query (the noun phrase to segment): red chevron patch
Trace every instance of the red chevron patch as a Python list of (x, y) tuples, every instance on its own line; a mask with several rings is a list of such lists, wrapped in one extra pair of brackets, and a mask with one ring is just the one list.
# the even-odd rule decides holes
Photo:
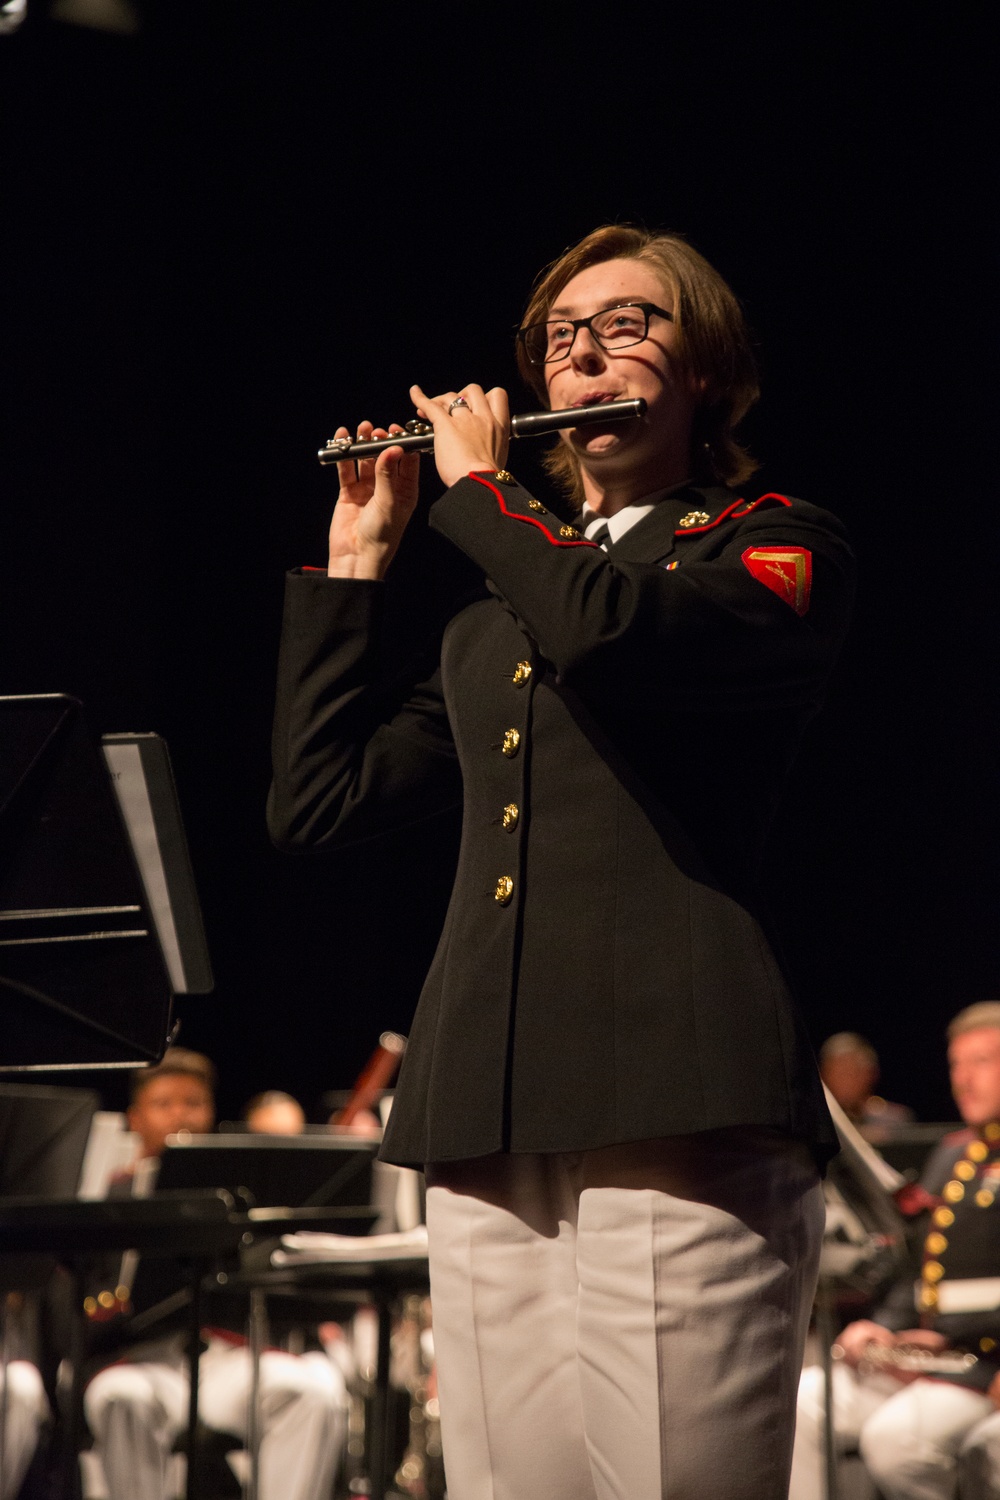
[(800, 616), (807, 614), (810, 602), (812, 575), (812, 559), (810, 550), (799, 547), (762, 547), (748, 549), (742, 553), (741, 560), (753, 577), (774, 592)]

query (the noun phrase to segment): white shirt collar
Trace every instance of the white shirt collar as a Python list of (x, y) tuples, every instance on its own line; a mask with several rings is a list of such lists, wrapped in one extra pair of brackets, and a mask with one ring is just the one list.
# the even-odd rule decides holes
[(615, 543), (629, 530), (653, 510), (658, 503), (688, 486), (690, 481), (686, 480), (679, 484), (655, 493), (651, 496), (624, 507), (613, 515), (606, 518), (599, 515), (585, 504), (581, 513), (581, 528), (588, 539), (605, 524), (607, 524), (610, 542)]

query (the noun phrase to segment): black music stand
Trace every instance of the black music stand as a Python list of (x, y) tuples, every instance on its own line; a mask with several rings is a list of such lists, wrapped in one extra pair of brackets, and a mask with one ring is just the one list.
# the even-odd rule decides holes
[[(173, 994), (211, 989), (211, 970), (166, 748), (155, 736), (109, 735), (102, 753), (84, 726), (81, 704), (65, 694), (0, 697), (0, 1074), (140, 1067), (159, 1061), (170, 1037)], [(153, 1254), (183, 1253), (196, 1268), (192, 1283), (192, 1325), (196, 1324), (199, 1281), (217, 1250), (235, 1249), (243, 1233), (227, 1194), (203, 1194), (157, 1208), (87, 1203), (30, 1195), (0, 1204), (0, 1226), (10, 1249), (54, 1254), (72, 1269), (80, 1303), (87, 1256), (100, 1250), (140, 1249)], [(72, 1434), (77, 1430), (83, 1335), (80, 1311), (74, 1323)], [(197, 1395), (197, 1358), (192, 1351), (192, 1408)], [(194, 1464), (189, 1464), (189, 1496), (194, 1494)], [(66, 1485), (76, 1448), (69, 1444)]]
[[(367, 1235), (378, 1213), (370, 1205), (372, 1168), (378, 1143), (357, 1138), (311, 1136), (289, 1137), (240, 1134), (170, 1137), (160, 1160), (153, 1203), (161, 1192), (189, 1192), (210, 1187), (225, 1188), (249, 1207), (242, 1260), (243, 1275), (225, 1274), (216, 1281), (216, 1296), (249, 1296), (249, 1344), (252, 1360), (252, 1380), (248, 1442), (251, 1464), (250, 1497), (257, 1500), (260, 1430), (259, 1413), (259, 1365), (266, 1338), (266, 1302), (261, 1280), (266, 1281), (271, 1251), (283, 1233), (308, 1227), (343, 1234)], [(157, 1267), (140, 1264), (133, 1290), (133, 1301), (143, 1319), (154, 1320), (160, 1307), (172, 1311), (177, 1297), (156, 1297)]]
[(150, 1256), (169, 1256), (184, 1260), (188, 1288), (182, 1300), (187, 1309), (190, 1384), (187, 1500), (195, 1500), (197, 1484), (194, 1437), (196, 1427), (201, 1283), (211, 1264), (221, 1255), (233, 1255), (246, 1232), (246, 1217), (234, 1214), (233, 1198), (226, 1192), (203, 1191), (198, 1193), (164, 1194), (159, 1199), (88, 1201), (30, 1197), (0, 1201), (0, 1240), (14, 1252), (24, 1254), (54, 1254), (72, 1274), (74, 1283), (70, 1358), (73, 1376), (61, 1493), (65, 1500), (74, 1500), (79, 1493), (78, 1447), (82, 1428), (82, 1371), (85, 1349), (84, 1288), (93, 1257), (132, 1248)]
[[(76, 1193), (92, 1117), (98, 1105), (98, 1096), (90, 1091), (58, 1088), (38, 1085), (0, 1083), (0, 1200), (30, 1196), (45, 1198), (70, 1198)], [(40, 1289), (56, 1265), (52, 1256), (15, 1257), (3, 1254), (0, 1258), (0, 1294), (12, 1290), (24, 1291)]]
[(168, 796), (166, 748), (151, 752), (144, 737), (114, 736), (107, 748), (111, 768), (86, 730), (78, 701), (62, 694), (0, 698), (0, 1073), (61, 1069), (132, 1068), (158, 1061), (168, 1041), (173, 991), (210, 988), (211, 975), (175, 797)]
[(269, 1136), (241, 1134), (171, 1137), (160, 1159), (156, 1191), (221, 1187), (240, 1197), (249, 1196), (250, 1207), (367, 1207), (370, 1203), (372, 1170), (379, 1143), (356, 1137), (318, 1136)]
[[(367, 1235), (378, 1213), (369, 1206), (375, 1143), (351, 1139), (206, 1135), (169, 1139), (160, 1159), (152, 1203), (167, 1195), (177, 1199), (211, 1190), (227, 1191), (245, 1216), (246, 1230), (241, 1261), (244, 1268), (266, 1267), (281, 1235), (301, 1228), (317, 1228), (329, 1233)], [(160, 1261), (140, 1261), (132, 1288), (133, 1324), (153, 1331), (159, 1321), (186, 1303), (188, 1294), (177, 1291), (177, 1277)], [(231, 1278), (226, 1275), (222, 1284), (228, 1288)]]
[(76, 1192), (94, 1110), (98, 1107), (98, 1095), (90, 1090), (69, 1089), (36, 1084), (0, 1082), (0, 1198), (27, 1196), (70, 1197)]
[(100, 745), (152, 914), (174, 994), (204, 994), (213, 990), (214, 980), (193, 873), (166, 743), (158, 734), (104, 734)]
[[(50, 1198), (71, 1196), (77, 1189), (92, 1116), (99, 1102), (96, 1093), (34, 1085), (0, 1083), (0, 1200), (31, 1195)], [(0, 1253), (0, 1296), (3, 1310), (0, 1320), (0, 1488), (1, 1491), (6, 1446), (8, 1382), (7, 1369), (13, 1335), (17, 1336), (20, 1311), (15, 1311), (7, 1292), (32, 1293), (42, 1290), (55, 1270), (57, 1258), (51, 1254)]]

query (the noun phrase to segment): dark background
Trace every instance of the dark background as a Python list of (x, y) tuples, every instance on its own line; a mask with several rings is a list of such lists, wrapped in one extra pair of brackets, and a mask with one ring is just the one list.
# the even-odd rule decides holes
[[(287, 1087), (314, 1112), (323, 1089), (348, 1086), (384, 1027), (406, 1029), (444, 911), (454, 828), (302, 863), (272, 852), (262, 822), (283, 569), (322, 559), (333, 484), (314, 452), (339, 422), (406, 420), (410, 382), (441, 390), (472, 380), (510, 385), (519, 410), (538, 404), (516, 386), (510, 340), (536, 270), (596, 223), (620, 218), (685, 232), (741, 293), (759, 340), (765, 395), (747, 430), (764, 467), (749, 488), (794, 492), (840, 513), (854, 536), (863, 578), (857, 622), (827, 710), (812, 732), (777, 823), (768, 880), (814, 1038), (847, 1026), (867, 1033), (883, 1057), (885, 1091), (930, 1118), (950, 1118), (941, 1028), (962, 1004), (999, 995), (994, 338), (992, 71), (972, 7), (921, 20), (912, 7), (769, 7), (737, 20), (733, 10), (443, 4), (394, 16), (370, 6), (178, 2), (134, 6), (142, 27), (131, 37), (56, 22), (41, 6), (0, 47), (4, 211), (0, 692), (69, 691), (84, 699), (93, 731), (157, 729), (171, 745), (218, 980), (214, 996), (181, 1000), (182, 1042), (209, 1052), (221, 1066), (223, 1114), (263, 1087)], [(449, 561), (428, 534), (413, 533), (400, 566), (399, 636), (416, 634), (432, 612)], [(690, 796), (712, 795), (691, 766)]]

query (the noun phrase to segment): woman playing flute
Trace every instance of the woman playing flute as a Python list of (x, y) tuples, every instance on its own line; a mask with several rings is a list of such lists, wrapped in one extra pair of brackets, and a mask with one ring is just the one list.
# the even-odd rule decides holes
[(796, 1385), (824, 1221), (818, 1169), (836, 1146), (809, 1046), (767, 931), (756, 880), (763, 841), (803, 728), (816, 711), (848, 623), (854, 563), (837, 519), (803, 501), (742, 488), (754, 467), (734, 435), (758, 388), (740, 306), (723, 280), (682, 238), (611, 225), (588, 235), (540, 275), (517, 338), (520, 370), (551, 409), (643, 397), (643, 418), (562, 431), (547, 464), (554, 484), (578, 511), (571, 524), (552, 495), (532, 496), (507, 469), (508, 397), (472, 383), (434, 396), (412, 387), (416, 412), (434, 426), (434, 460), (446, 488), (429, 521), (482, 571), (482, 595), (449, 619), (431, 672), (399, 689), (398, 664), (380, 659), (381, 622), (393, 555), (416, 504), (419, 459), (391, 447), (373, 461), (341, 464), (327, 570), (289, 575), (279, 678), (269, 827), (283, 848), (327, 848), (425, 818), (462, 803), (463, 832), (449, 911), (413, 1025), (382, 1154), (427, 1170), (432, 1295), (446, 1466), (451, 1500), (779, 1500), (787, 1487)]

